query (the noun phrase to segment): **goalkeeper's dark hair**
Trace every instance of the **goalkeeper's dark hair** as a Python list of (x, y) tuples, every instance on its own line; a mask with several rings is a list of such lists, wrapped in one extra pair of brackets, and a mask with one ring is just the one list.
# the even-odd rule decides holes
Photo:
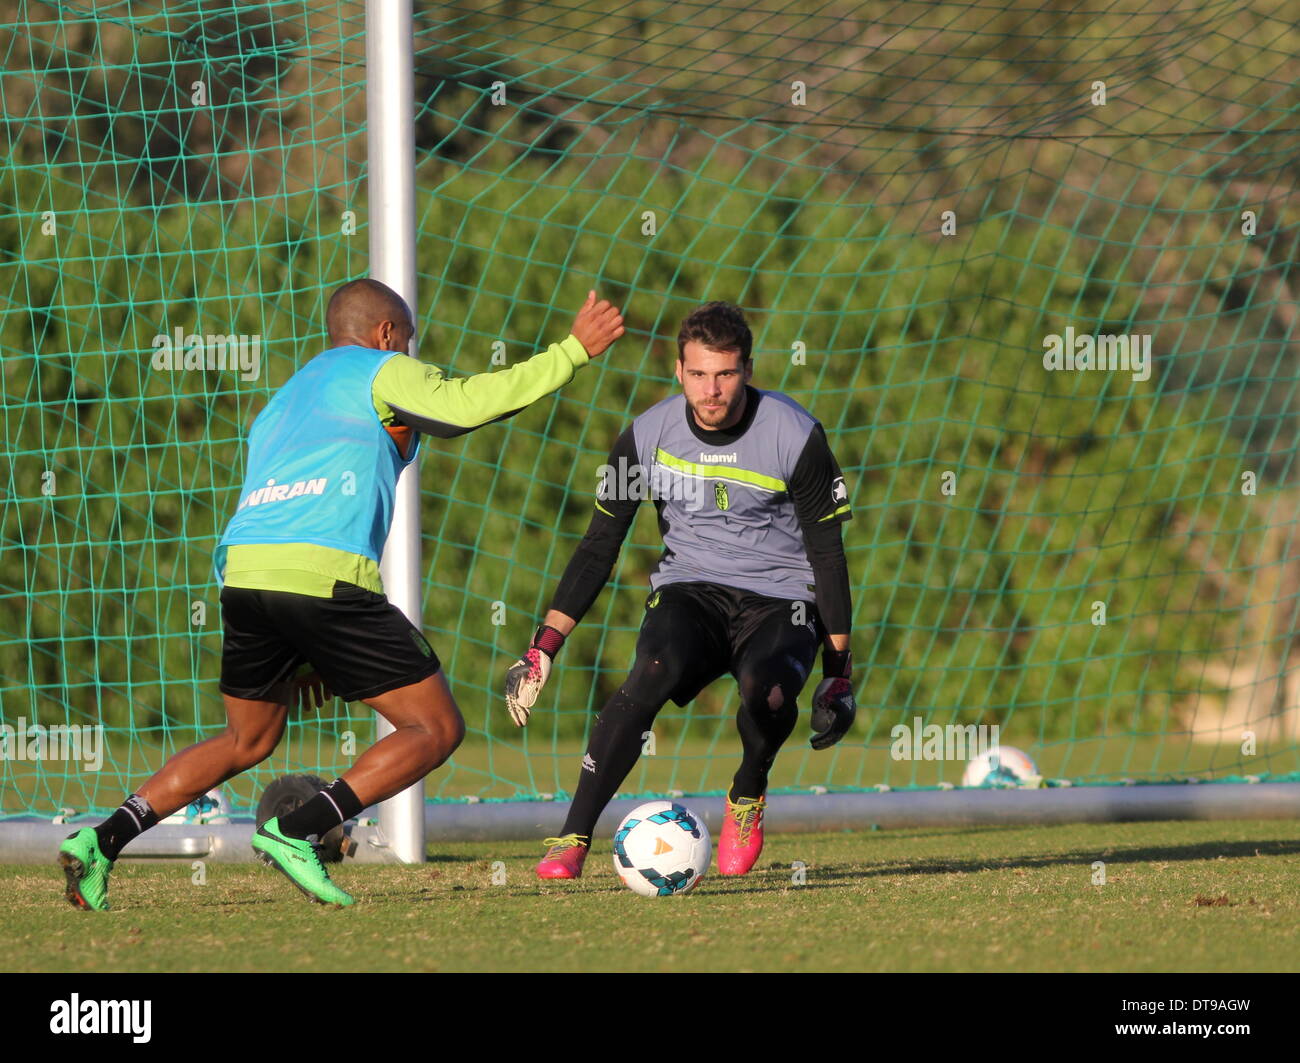
[(684, 348), (687, 343), (693, 341), (713, 350), (724, 351), (739, 351), (742, 364), (749, 363), (752, 349), (752, 334), (739, 307), (723, 301), (713, 301), (699, 307), (690, 313), (682, 323), (677, 339), (680, 361), (684, 359)]

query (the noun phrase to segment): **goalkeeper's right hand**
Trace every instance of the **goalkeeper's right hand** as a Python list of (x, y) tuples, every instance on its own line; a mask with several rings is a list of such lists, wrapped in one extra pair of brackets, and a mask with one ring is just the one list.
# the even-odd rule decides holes
[(520, 727), (526, 726), (531, 710), (549, 676), (553, 659), (565, 641), (565, 636), (553, 627), (542, 625), (537, 630), (528, 651), (507, 670), (505, 684), (505, 691), (508, 709), (515, 724)]

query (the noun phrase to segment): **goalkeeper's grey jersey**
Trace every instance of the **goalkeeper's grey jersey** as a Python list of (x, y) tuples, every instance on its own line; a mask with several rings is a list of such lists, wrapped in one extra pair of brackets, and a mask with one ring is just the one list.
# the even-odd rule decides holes
[[(631, 430), (639, 465), (657, 509), (665, 550), (650, 582), (654, 589), (684, 580), (713, 582), (772, 597), (794, 600), (814, 600), (813, 575), (800, 525), (849, 519), (847, 488), (817, 422), (796, 402), (780, 393), (748, 388), (749, 408), (734, 432), (705, 431), (697, 427), (681, 393), (662, 401), (634, 419)], [(610, 477), (627, 475), (610, 469)]]

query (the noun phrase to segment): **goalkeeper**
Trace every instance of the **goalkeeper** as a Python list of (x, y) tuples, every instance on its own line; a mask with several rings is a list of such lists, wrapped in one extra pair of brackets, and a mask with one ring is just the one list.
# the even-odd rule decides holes
[(679, 330), (676, 375), (683, 390), (638, 416), (612, 447), (588, 530), (568, 566), (530, 649), (507, 673), (506, 697), (514, 723), (524, 726), (558, 650), (607, 582), (640, 500), (647, 494), (654, 500), (666, 550), (654, 572), (631, 672), (597, 717), (565, 824), (536, 869), (541, 878), (579, 878), (597, 819), (631, 769), (656, 716), (668, 699), (684, 706), (717, 677), (729, 671), (739, 683), (742, 758), (728, 794), (718, 853), (721, 874), (746, 874), (759, 857), (769, 769), (797, 721), (796, 699), (822, 646), (823, 677), (812, 700), (813, 749), (825, 749), (843, 738), (855, 716), (849, 649), (851, 602), (840, 524), (851, 517), (846, 486), (820, 425), (791, 398), (751, 387), (751, 333), (738, 307), (716, 301), (691, 312)]
[(567, 338), (510, 369), (451, 381), (437, 368), (405, 356), (415, 330), (410, 310), (398, 294), (377, 281), (359, 278), (334, 292), (325, 311), (330, 348), (309, 361), (279, 389), (251, 426), (247, 472), (238, 507), (216, 550), (224, 639), (220, 681), (228, 722), (223, 733), (179, 752), (102, 824), (77, 830), (59, 848), (68, 900), (82, 909), (106, 909), (109, 872), (124, 846), (165, 817), (270, 756), (282, 736), (291, 704), (322, 705), (330, 693), (374, 707), (396, 729), (362, 754), (350, 769), (300, 808), (257, 828), (252, 845), (262, 860), (282, 872), (313, 901), (347, 906), (353, 900), (330, 880), (310, 840), (411, 785), (447, 760), (462, 740), (465, 726), (435, 653), (422, 635), (383, 594), (378, 561), (390, 528), (397, 478), (417, 456), (420, 433), (448, 439), (503, 419), (568, 383), (577, 369), (605, 351), (624, 332), (619, 311), (590, 292)]

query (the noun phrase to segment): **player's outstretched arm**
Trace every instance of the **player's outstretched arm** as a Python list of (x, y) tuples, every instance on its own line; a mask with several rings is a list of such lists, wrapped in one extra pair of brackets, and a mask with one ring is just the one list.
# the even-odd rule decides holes
[(813, 571), (817, 609), (828, 634), (823, 654), (823, 678), (813, 695), (810, 744), (816, 751), (831, 747), (844, 737), (857, 717), (851, 679), (850, 635), (852, 610), (847, 564), (843, 546), (840, 524), (851, 517), (846, 483), (819, 424), (809, 436), (790, 479), (791, 492), (803, 533), (807, 555)]
[(856, 719), (856, 705), (852, 684), (852, 662), (850, 649), (851, 603), (849, 580), (840, 527), (834, 520), (816, 525), (805, 525), (803, 531), (808, 555), (813, 569), (818, 612), (829, 631), (823, 650), (823, 678), (817, 687), (812, 700), (810, 745), (817, 751), (836, 745), (847, 733)]
[(569, 382), (578, 368), (605, 352), (625, 331), (621, 312), (591, 291), (575, 317), (570, 336), (511, 368), (449, 380), (438, 367), (409, 358), (393, 357), (377, 373), (373, 389), (377, 410), (386, 424), (390, 416), (398, 423), (435, 437), (451, 438), (512, 415)]
[[(612, 477), (604, 475), (595, 502), (595, 509), (587, 531), (567, 566), (542, 624), (538, 627), (528, 651), (507, 670), (505, 689), (508, 709), (516, 725), (525, 727), (531, 711), (549, 675), (552, 662), (567, 637), (586, 613), (609, 579), (623, 542), (635, 516), (639, 496), (619, 490)], [(630, 427), (622, 434), (609, 455), (605, 470), (629, 469), (637, 462), (633, 431)]]

